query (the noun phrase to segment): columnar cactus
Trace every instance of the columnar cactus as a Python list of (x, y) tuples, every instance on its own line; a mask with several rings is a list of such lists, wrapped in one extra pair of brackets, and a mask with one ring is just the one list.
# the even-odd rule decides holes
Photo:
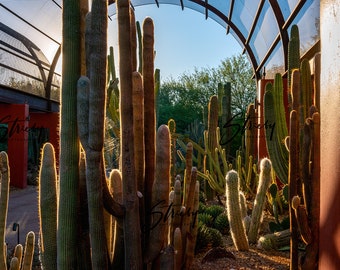
[[(153, 206), (152, 211), (155, 213), (163, 213), (162, 215), (163, 217), (165, 213), (169, 204), (170, 180), (170, 133), (167, 125), (161, 125), (158, 129), (157, 133), (156, 142), (157, 143), (156, 150), (156, 165), (155, 180), (153, 185), (152, 200), (152, 204)], [(144, 261), (148, 263), (152, 262), (158, 256), (160, 252), (165, 246), (166, 240), (165, 241), (167, 223), (162, 220), (158, 220), (155, 218), (152, 225), (152, 229), (150, 232), (150, 236)]]
[[(86, 75), (79, 78), (77, 86), (77, 129), (72, 126), (77, 132), (83, 149), (79, 148), (78, 141), (72, 152), (80, 163), (76, 165), (77, 173), (77, 182), (60, 184), (60, 191), (67, 192), (67, 184), (71, 184), (70, 189), (72, 193), (69, 201), (65, 200), (63, 205), (58, 205), (58, 198), (53, 199), (58, 208), (59, 215), (63, 220), (58, 228), (58, 240), (61, 239), (62, 246), (58, 244), (57, 256), (58, 268), (62, 269), (85, 268), (78, 259), (85, 255), (88, 266), (92, 264), (91, 269), (109, 269), (113, 267), (129, 269), (141, 269), (150, 265), (155, 269), (163, 264), (189, 268), (192, 262), (197, 232), (197, 216), (199, 196), (199, 186), (195, 167), (188, 173), (186, 196), (182, 198), (180, 181), (176, 181), (173, 202), (177, 205), (169, 205), (170, 177), (170, 130), (165, 124), (158, 129), (156, 141), (155, 123), (149, 120), (147, 125), (145, 119), (151, 120), (155, 118), (154, 98), (155, 92), (153, 73), (153, 21), (148, 17), (143, 23), (143, 76), (135, 70), (134, 52), (136, 48), (131, 39), (135, 39), (134, 20), (129, 1), (117, 1), (120, 71), (119, 79), (120, 83), (120, 161), (119, 168), (111, 172), (111, 195), (107, 183), (103, 150), (105, 106), (109, 106), (106, 101), (107, 87), (111, 87), (106, 78), (106, 46), (106, 34), (101, 32), (106, 22), (107, 3), (102, 0), (94, 0), (91, 14), (87, 16), (87, 62)], [(74, 243), (68, 238), (72, 235), (67, 230), (66, 218), (70, 213), (69, 208), (67, 213), (62, 212), (66, 206), (73, 207), (73, 198), (80, 198), (78, 208), (80, 213), (74, 213), (74, 218), (81, 218), (80, 232), (72, 234), (73, 240), (80, 240), (80, 252), (71, 259), (66, 258), (64, 250), (66, 243)], [(111, 234), (108, 223), (104, 223), (104, 209), (115, 217), (116, 235)], [(55, 163), (48, 164), (45, 160), (46, 154), (41, 170), (40, 180), (45, 181), (47, 177), (42, 173), (55, 169)], [(144, 182), (143, 170), (146, 166), (150, 171), (146, 174)], [(110, 76), (114, 79), (115, 73), (110, 67)], [(62, 133), (64, 144), (67, 138), (66, 132)], [(62, 148), (60, 156), (70, 149)], [(175, 255), (173, 243), (180, 254)], [(151, 151), (143, 154), (143, 147)], [(188, 157), (188, 168), (193, 166)], [(143, 216), (150, 218), (143, 223)], [(114, 184), (120, 182), (122, 189)], [(45, 144), (45, 150), (49, 150), (49, 145)], [(159, 212), (163, 216), (158, 220)], [(182, 232), (186, 233), (183, 241)], [(113, 248), (113, 240), (117, 244)], [(68, 178), (64, 175), (62, 181)], [(67, 165), (63, 159), (63, 166)], [(138, 125), (143, 127), (138, 130)]]
[(38, 199), (40, 227), (40, 244), (42, 265), (44, 265), (44, 269), (57, 269), (57, 212), (58, 208), (57, 193), (57, 176), (54, 147), (49, 143), (45, 143), (42, 149), (41, 164), (39, 174), (39, 195)]
[(264, 115), (265, 121), (272, 124), (273, 128), (265, 128), (266, 138), (266, 143), (270, 159), (271, 159), (273, 167), (278, 177), (282, 183), (287, 183), (288, 175), (288, 152), (285, 146), (284, 141), (288, 134), (287, 124), (285, 116), (285, 110), (283, 100), (283, 87), (282, 78), (281, 74), (276, 74), (274, 82), (274, 85), (268, 82), (266, 86), (266, 91), (264, 97)]
[(263, 210), (265, 205), (266, 195), (269, 186), (271, 182), (271, 162), (268, 158), (261, 159), (260, 168), (259, 182), (253, 208), (248, 236), (249, 243), (256, 243), (258, 234), (259, 227), (262, 219)]
[[(300, 70), (293, 70), (291, 77), (291, 84), (292, 110), (290, 116), (289, 153), (289, 192), (291, 240), (290, 246), (291, 262), (291, 269), (299, 268), (304, 269), (317, 269), (319, 226), (320, 180), (320, 116), (315, 106), (318, 102), (318, 100), (312, 100), (311, 96), (312, 87), (309, 63), (303, 59)], [(306, 251), (300, 260), (298, 254), (298, 246), (300, 238), (306, 243)], [(320, 86), (316, 86), (313, 90), (318, 90)], [(319, 93), (313, 95), (318, 99)]]
[[(145, 149), (145, 164), (148, 164), (145, 168), (145, 206), (147, 210), (152, 208), (151, 200), (152, 188), (155, 177), (155, 155), (156, 127), (155, 104), (155, 96), (154, 73), (154, 25), (151, 18), (147, 17), (144, 21), (142, 27), (143, 32), (142, 43), (143, 47), (142, 56), (142, 69), (144, 93), (144, 128), (145, 132), (144, 135), (146, 148)], [(146, 227), (150, 227), (151, 221), (150, 219), (146, 218), (145, 223)], [(148, 231), (145, 236), (148, 237)]]
[[(291, 76), (294, 69), (299, 69), (300, 65), (300, 42), (299, 31), (298, 26), (294, 24), (293, 26), (292, 24), (290, 35), (290, 39), (288, 45), (288, 89), (290, 89), (291, 85), (291, 81), (292, 77)], [(287, 92), (288, 96), (290, 97), (290, 91)], [(289, 98), (289, 102), (291, 105), (291, 98)]]
[(30, 231), (26, 236), (25, 247), (23, 259), (22, 264), (21, 270), (31, 270), (32, 268), (33, 257), (34, 253), (35, 241), (35, 233), (32, 231)]
[(8, 161), (8, 157), (6, 152), (2, 151), (0, 154), (0, 175), (1, 183), (0, 206), (0, 269), (7, 269), (6, 256), (7, 252), (5, 240), (5, 234), (6, 230), (5, 230), (7, 223), (6, 224), (7, 219), (8, 203), (9, 192), (10, 182), (10, 169)]
[(60, 117), (60, 151), (62, 151), (62, 155), (60, 155), (59, 167), (60, 183), (60, 203), (58, 213), (58, 221), (59, 225), (57, 239), (58, 259), (58, 266), (60, 270), (72, 269), (76, 268), (76, 252), (77, 240), (75, 236), (77, 232), (77, 204), (78, 178), (79, 144), (77, 134), (77, 123), (76, 119), (77, 115), (77, 96), (76, 85), (79, 78), (81, 69), (80, 52), (80, 12), (79, 1), (66, 1), (63, 7), (63, 37), (62, 56), (63, 54), (61, 104), (62, 102)]
[(237, 250), (244, 251), (249, 250), (249, 245), (244, 225), (242, 220), (240, 203), (239, 188), (239, 178), (237, 172), (231, 169), (226, 176), (226, 189), (227, 205), (226, 203), (231, 235), (235, 246)]
[[(111, 241), (113, 246), (111, 252), (113, 253), (112, 264), (112, 269), (125, 269), (124, 266), (125, 260), (124, 262), (125, 255), (124, 257), (125, 249), (124, 232), (123, 228), (124, 226), (122, 218), (115, 218), (113, 233)], [(110, 178), (111, 190), (113, 196), (119, 203), (123, 203), (122, 177), (121, 172), (117, 169), (113, 169), (110, 174)]]

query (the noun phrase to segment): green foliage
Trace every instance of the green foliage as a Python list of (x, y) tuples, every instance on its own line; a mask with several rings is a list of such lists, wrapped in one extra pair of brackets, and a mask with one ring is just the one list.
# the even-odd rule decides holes
[(165, 81), (161, 85), (157, 103), (158, 125), (167, 123), (168, 119), (173, 118), (176, 122), (178, 127), (177, 132), (182, 133), (190, 123), (197, 119), (204, 124), (204, 108), (207, 106), (210, 96), (217, 94), (218, 84), (231, 83), (231, 112), (233, 116), (239, 114), (243, 116), (249, 103), (253, 102), (256, 96), (256, 84), (252, 77), (252, 68), (246, 57), (241, 54), (223, 60), (218, 68), (206, 68), (196, 69), (191, 73), (185, 73), (180, 75), (178, 79), (171, 78)]
[(199, 213), (198, 218), (199, 223), (202, 223), (207, 226), (212, 226), (213, 222), (213, 220), (214, 220), (212, 216), (208, 213), (202, 212), (204, 213)]
[(198, 228), (196, 244), (196, 248), (195, 249), (196, 253), (200, 251), (204, 250), (210, 247), (218, 247), (223, 245), (223, 238), (222, 233), (218, 230), (214, 228), (206, 226), (206, 225), (200, 222), (199, 221)]
[(225, 211), (224, 207), (220, 205), (210, 205), (212, 206), (208, 206), (205, 210), (205, 213), (207, 213), (212, 216), (214, 220), (222, 213)]
[(213, 227), (218, 230), (224, 235), (228, 234), (229, 232), (229, 223), (227, 215), (224, 211), (223, 213), (222, 213), (216, 217), (215, 221), (214, 219)]

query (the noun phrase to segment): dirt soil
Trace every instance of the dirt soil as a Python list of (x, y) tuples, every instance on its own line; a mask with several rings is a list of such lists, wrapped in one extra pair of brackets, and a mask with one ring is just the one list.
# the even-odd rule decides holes
[(232, 244), (224, 248), (227, 252), (232, 254), (234, 258), (231, 256), (226, 257), (216, 258), (212, 261), (208, 261), (202, 260), (208, 251), (200, 253), (195, 256), (194, 261), (192, 265), (191, 270), (207, 270), (228, 269), (230, 270), (235, 269), (250, 270), (254, 269), (269, 270), (285, 270), (289, 269), (289, 251), (282, 252), (278, 251), (267, 251), (261, 250), (252, 245), (248, 251), (237, 251)]

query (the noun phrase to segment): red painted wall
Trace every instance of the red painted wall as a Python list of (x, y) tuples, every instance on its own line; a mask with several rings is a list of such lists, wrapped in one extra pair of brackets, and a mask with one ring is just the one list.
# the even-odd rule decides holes
[(25, 188), (27, 185), (27, 172), (28, 150), (28, 141), (29, 119), (29, 108), (28, 104), (1, 104), (0, 109), (0, 115), (1, 123), (8, 124), (8, 149), (7, 153), (9, 158), (10, 174), (10, 185), (20, 188)]
[(59, 113), (49, 113), (31, 112), (30, 114), (30, 118), (29, 127), (32, 128), (48, 128), (49, 130), (49, 142), (52, 143), (55, 149), (56, 157), (56, 161), (58, 161), (59, 147)]
[(59, 122), (59, 113), (43, 113), (29, 112), (29, 104), (0, 104), (0, 123), (8, 124), (8, 149), (7, 153), (9, 157), (10, 175), (11, 186), (14, 186), (20, 188), (26, 188), (27, 186), (28, 147), (28, 136), (29, 128), (49, 128), (49, 141), (54, 145), (56, 154), (56, 159), (58, 162), (59, 144), (59, 136), (58, 132)]

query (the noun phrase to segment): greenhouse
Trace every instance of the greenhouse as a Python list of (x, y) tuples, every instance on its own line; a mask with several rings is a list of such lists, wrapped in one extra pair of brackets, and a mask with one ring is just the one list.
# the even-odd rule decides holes
[[(64, 1), (58, 0), (32, 1), (26, 0), (16, 1), (0, 0), (0, 151), (7, 151), (9, 164), (16, 168), (11, 174), (11, 185), (26, 189), (28, 168), (32, 162), (42, 172), (49, 147), (53, 148), (59, 191), (58, 220), (61, 229), (54, 260), (59, 269), (81, 268), (91, 264), (93, 269), (142, 269), (151, 266), (155, 269), (196, 269), (198, 246), (204, 244), (202, 226), (203, 218), (198, 207), (199, 193), (225, 208), (233, 254), (252, 251), (258, 247), (261, 239), (258, 225), (264, 212), (273, 218), (276, 227), (269, 227), (275, 238), (283, 236), (289, 253), (288, 266), (268, 265), (269, 269), (337, 269), (340, 262), (340, 225), (338, 195), (340, 186), (338, 125), (339, 121), (340, 41), (338, 16), (340, 9), (337, 1), (299, 0), (261, 0), (243, 1), (227, 0), (120, 0)], [(256, 100), (248, 107), (243, 125), (234, 123), (229, 107), (233, 95), (225, 84), (210, 98), (205, 117), (201, 141), (195, 141), (187, 134), (177, 134), (175, 120), (170, 118), (167, 125), (155, 126), (157, 100), (154, 99), (162, 85), (154, 63), (155, 53), (152, 18), (145, 19), (141, 28), (135, 20), (140, 7), (152, 6), (163, 10), (170, 6), (178, 6), (178, 13), (189, 10), (215, 22), (236, 40), (251, 65), (252, 77), (256, 85)], [(80, 261), (76, 250), (68, 257), (62, 247), (75, 245), (63, 228), (74, 221), (69, 230), (76, 232), (77, 207), (74, 198), (81, 193), (80, 170), (86, 171), (85, 175), (88, 200), (89, 244), (86, 260)], [(122, 254), (116, 256), (108, 234), (94, 226), (104, 223), (102, 212), (105, 208), (112, 216), (125, 219), (120, 225), (124, 233), (125, 248)], [(242, 143), (237, 153), (229, 154), (229, 147), (221, 142), (233, 133), (243, 132)], [(123, 200), (113, 191), (109, 192), (108, 177), (120, 174)], [(243, 206), (241, 192), (248, 202), (248, 212), (237, 226), (235, 222), (238, 213), (231, 213), (235, 205)], [(231, 188), (233, 177), (238, 177), (240, 193), (235, 193), (237, 202), (231, 203), (230, 199), (234, 194)], [(266, 166), (271, 168), (267, 186), (261, 195), (260, 187)], [(175, 207), (176, 192), (182, 194), (178, 201), (182, 209)], [(223, 260), (224, 265), (210, 268), (236, 267)], [(182, 221), (176, 226), (176, 210)], [(181, 241), (177, 239), (177, 229), (182, 230)], [(176, 245), (177, 240), (186, 252), (182, 252)], [(47, 263), (47, 257), (42, 256), (42, 265)], [(177, 190), (177, 185), (183, 185), (184, 191)], [(202, 249), (216, 245), (211, 242)], [(109, 49), (116, 45), (115, 54)], [(113, 37), (116, 43), (109, 44)], [(156, 213), (161, 216), (156, 222)]]

